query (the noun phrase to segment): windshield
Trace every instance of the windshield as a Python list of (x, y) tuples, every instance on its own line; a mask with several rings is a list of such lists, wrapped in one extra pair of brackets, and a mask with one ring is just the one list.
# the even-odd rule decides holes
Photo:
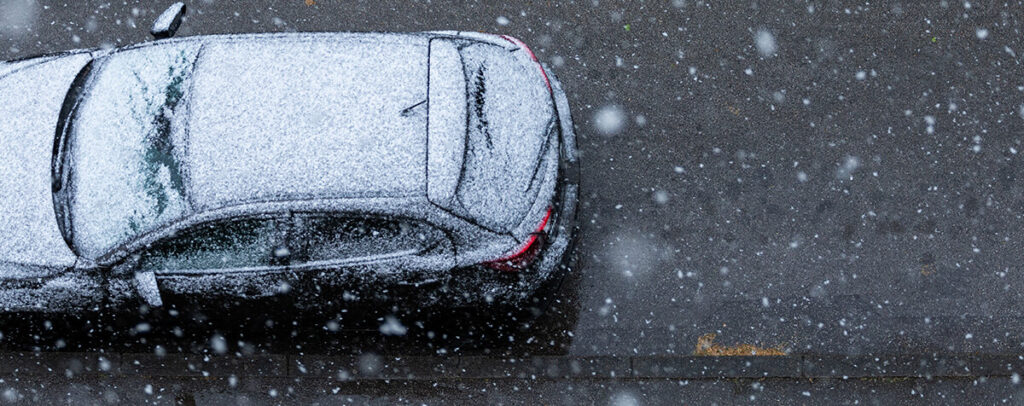
[(73, 243), (83, 257), (95, 258), (141, 234), (151, 231), (159, 225), (183, 216), (189, 209), (184, 179), (186, 175), (182, 165), (184, 126), (180, 122), (185, 108), (190, 75), (198, 50), (198, 43), (177, 43), (122, 51), (100, 61), (85, 86), (83, 99), (72, 114), (67, 135), (68, 151), (65, 157), (66, 202), (70, 215)]

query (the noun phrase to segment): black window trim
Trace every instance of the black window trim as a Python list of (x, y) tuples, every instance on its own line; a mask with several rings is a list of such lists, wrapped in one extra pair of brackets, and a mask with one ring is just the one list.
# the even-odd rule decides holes
[[(458, 255), (458, 248), (453, 231), (425, 218), (407, 215), (371, 212), (357, 210), (307, 209), (283, 209), (251, 212), (249, 211), (235, 212), (229, 215), (219, 216), (221, 210), (236, 210), (239, 206), (230, 206), (219, 209), (187, 214), (181, 218), (169, 222), (149, 232), (139, 235), (135, 238), (112, 248), (94, 260), (97, 266), (105, 268), (119, 267), (129, 259), (144, 254), (151, 246), (185, 231), (211, 222), (228, 221), (257, 217), (277, 217), (286, 219), (288, 228), (285, 239), (289, 247), (293, 246), (292, 239), (295, 233), (295, 217), (301, 215), (337, 215), (349, 217), (387, 217), (399, 220), (423, 224), (441, 233), (446, 240), (454, 260)], [(436, 249), (443, 243), (440, 238), (437, 243), (430, 245), (414, 255), (419, 255)], [(287, 269), (298, 267), (291, 263)]]

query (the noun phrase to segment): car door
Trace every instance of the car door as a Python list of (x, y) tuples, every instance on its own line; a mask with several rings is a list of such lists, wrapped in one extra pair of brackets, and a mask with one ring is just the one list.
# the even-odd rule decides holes
[(441, 230), (425, 222), (399, 217), (376, 216), (348, 213), (294, 213), (291, 239), (295, 250), (291, 256), (289, 269), (296, 272), (309, 271), (368, 272), (371, 276), (390, 275), (403, 283), (415, 283), (435, 279), (441, 272), (449, 270), (454, 264), (454, 252), (450, 238)]
[(102, 303), (105, 297), (104, 276), (90, 269), (84, 269), (73, 266), (50, 266), (0, 261), (0, 313), (7, 312), (67, 312), (91, 309)]
[(212, 275), (228, 275), (228, 282), (237, 282), (257, 273), (286, 271), (291, 253), (287, 243), (289, 218), (284, 214), (230, 218), (200, 223), (158, 240), (130, 256), (128, 260), (116, 266), (113, 274), (133, 277), (134, 293), (150, 305), (161, 306), (162, 300), (158, 280), (177, 277), (179, 281), (191, 279), (192, 291), (209, 292), (218, 290), (221, 286), (193, 286), (215, 283), (226, 279), (203, 278)]

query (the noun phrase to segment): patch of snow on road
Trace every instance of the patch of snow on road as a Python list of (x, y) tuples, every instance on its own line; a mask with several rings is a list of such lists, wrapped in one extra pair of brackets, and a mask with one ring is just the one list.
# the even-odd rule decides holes
[(601, 134), (607, 136), (615, 136), (622, 132), (625, 128), (628, 119), (626, 114), (622, 107), (617, 105), (608, 105), (601, 108), (594, 114), (593, 119), (594, 125)]
[(857, 170), (861, 164), (861, 162), (859, 158), (855, 156), (846, 156), (841, 165), (836, 172), (836, 177), (839, 179), (848, 179), (852, 177), (853, 172)]
[(658, 190), (654, 192), (653, 197), (656, 203), (663, 205), (669, 202), (669, 197), (668, 193), (664, 190)]
[(626, 278), (645, 277), (656, 274), (655, 270), (664, 265), (673, 261), (674, 253), (668, 243), (655, 236), (636, 233), (616, 235), (609, 238), (604, 244), (605, 250), (603, 259), (612, 265), (611, 269), (618, 271)]
[(936, 120), (934, 116), (929, 115), (924, 117), (924, 119), (927, 125), (926, 130), (927, 134), (933, 134), (934, 132), (934, 127), (936, 123)]
[(778, 51), (777, 43), (774, 36), (768, 30), (760, 29), (755, 34), (755, 44), (762, 57), (771, 57)]

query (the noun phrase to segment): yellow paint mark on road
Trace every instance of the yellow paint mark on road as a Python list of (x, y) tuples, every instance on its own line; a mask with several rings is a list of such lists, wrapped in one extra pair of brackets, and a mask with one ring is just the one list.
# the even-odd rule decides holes
[(936, 270), (934, 264), (926, 264), (921, 266), (921, 271), (920, 271), (922, 275), (927, 276), (934, 274)]
[(779, 345), (773, 348), (766, 348), (748, 344), (741, 344), (733, 346), (724, 346), (713, 342), (716, 337), (715, 333), (708, 333), (698, 338), (694, 354), (698, 356), (782, 356), (787, 355), (783, 349), (784, 345)]

